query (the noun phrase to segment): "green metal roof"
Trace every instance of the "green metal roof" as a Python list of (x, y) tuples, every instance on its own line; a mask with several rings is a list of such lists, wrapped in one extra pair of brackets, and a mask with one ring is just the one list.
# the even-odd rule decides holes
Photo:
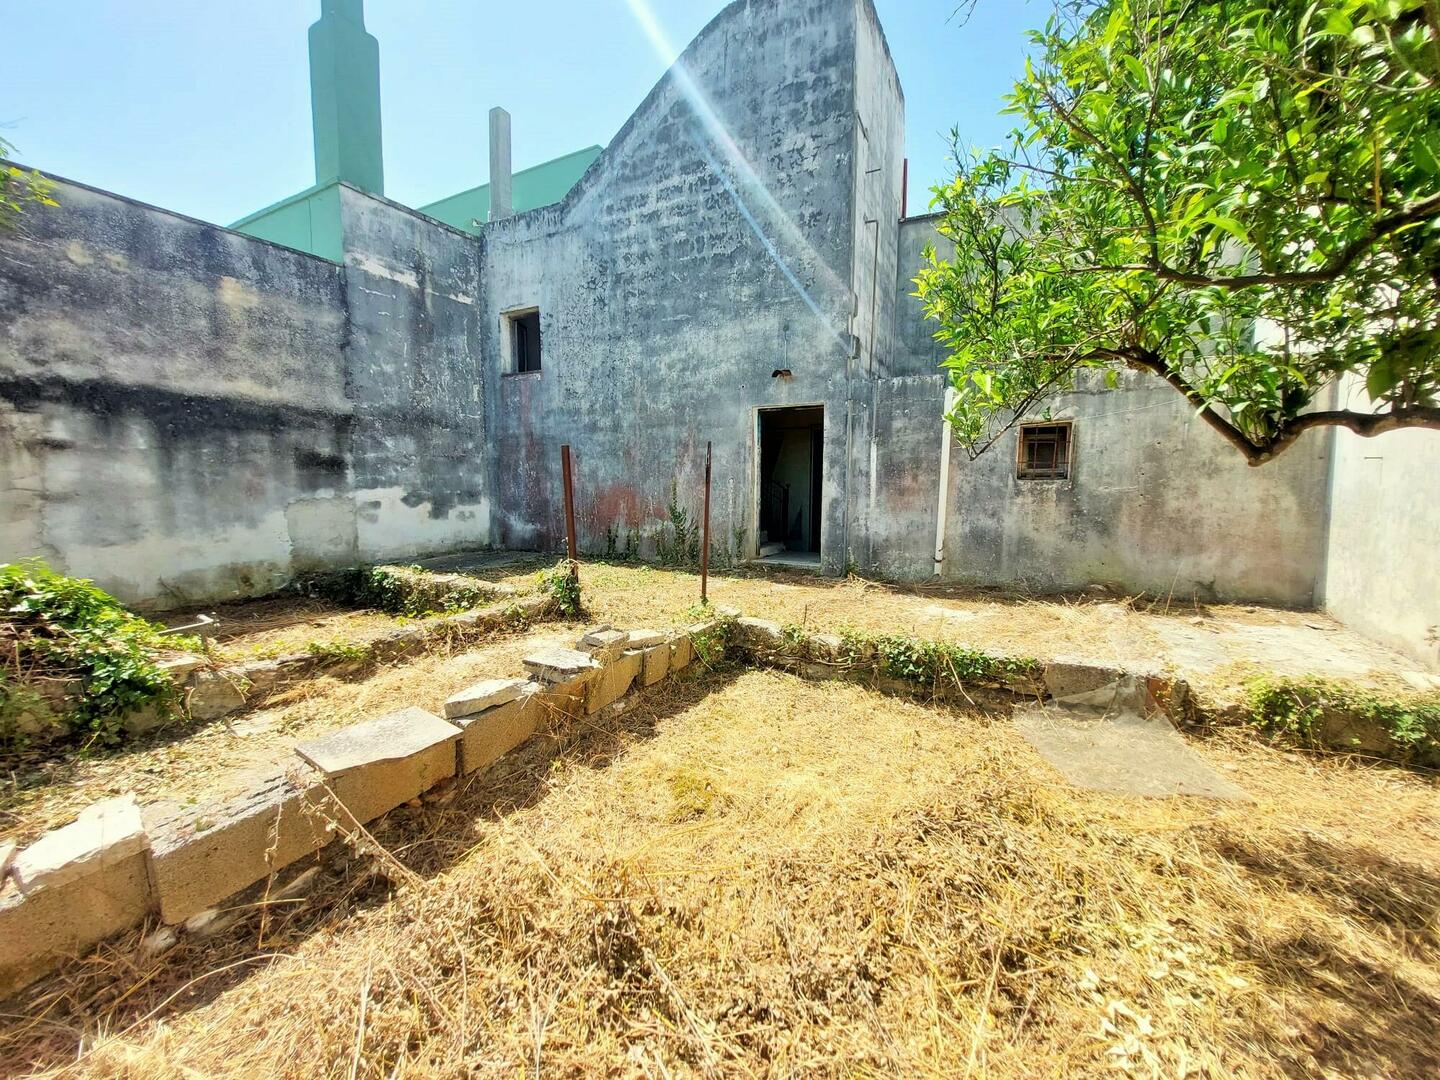
[[(551, 204), (562, 200), (602, 151), (598, 144), (517, 172), (513, 174), (512, 201), (514, 212), (520, 212)], [(473, 233), (479, 233), (478, 223), (482, 224), (488, 219), (490, 206), (490, 189), (488, 183), (417, 208), (421, 212), (452, 226)]]
[[(332, 180), (308, 188), (238, 220), (229, 227), (237, 231), (271, 241), (339, 263), (343, 261), (337, 181)], [(512, 195), (513, 209), (518, 212), (549, 205), (563, 199), (603, 149), (599, 146), (592, 146), (514, 173)], [(420, 212), (461, 230), (476, 234), (489, 215), (489, 184), (484, 184), (416, 209)]]

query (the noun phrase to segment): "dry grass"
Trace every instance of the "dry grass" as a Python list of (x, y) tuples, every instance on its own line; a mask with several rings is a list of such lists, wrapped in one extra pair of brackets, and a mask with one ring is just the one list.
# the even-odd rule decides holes
[(1118, 798), (1064, 789), (1005, 723), (874, 696), (852, 685), (811, 685), (774, 672), (724, 672), (663, 684), (633, 711), (506, 762), (448, 803), (391, 815), (379, 837), (421, 879), (388, 898), (380, 863), (364, 858), (330, 870), (325, 904), (274, 909), (217, 945), (182, 946), (162, 961), (137, 961), (135, 935), (42, 985), (0, 1039), (0, 1061), (86, 1076), (1029, 1076), (1102, 1074), (1119, 1067), (1139, 1075), (1435, 1075), (1440, 1014), (1440, 818), (1433, 783), (1411, 773), (1301, 758), (1242, 741), (1201, 743), (1201, 751), (1257, 797), (1254, 805)]
[(269, 773), (290, 760), (294, 743), (413, 704), (436, 711), (447, 696), (484, 677), (523, 677), (522, 656), (550, 644), (573, 644), (577, 631), (573, 624), (541, 626), (523, 633), (499, 632), (485, 643), (447, 646), (442, 639), (427, 653), (380, 665), (358, 679), (319, 674), (271, 696), (261, 708), (229, 719), (194, 727), (181, 727), (109, 752), (74, 752), (10, 774), (0, 793), (0, 838), (30, 841), (48, 829), (68, 823), (89, 802), (133, 791), (146, 803), (167, 802), (186, 804), (205, 798), (218, 798), (243, 789), (260, 773)]

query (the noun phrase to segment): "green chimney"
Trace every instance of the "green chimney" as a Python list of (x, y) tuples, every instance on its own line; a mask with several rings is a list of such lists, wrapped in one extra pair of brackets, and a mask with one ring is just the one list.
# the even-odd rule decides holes
[(364, 28), (363, 0), (322, 0), (322, 17), (308, 29), (316, 175), (318, 185), (340, 179), (374, 194), (384, 194), (378, 43)]

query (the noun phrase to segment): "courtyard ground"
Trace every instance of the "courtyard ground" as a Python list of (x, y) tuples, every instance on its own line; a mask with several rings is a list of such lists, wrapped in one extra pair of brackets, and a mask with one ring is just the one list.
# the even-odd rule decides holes
[(1032, 1076), (1059, 1075), (1433, 1076), (1440, 1065), (1434, 1034), (1440, 1021), (1440, 808), (1433, 779), (1413, 771), (1285, 752), (1235, 734), (1192, 740), (1196, 750), (1253, 796), (1249, 803), (1108, 796), (1065, 787), (1003, 719), (880, 696), (848, 683), (812, 684), (774, 671), (697, 670), (645, 693), (630, 712), (585, 723), (564, 743), (534, 745), (474, 779), (452, 800), (395, 812), (376, 836), (389, 853), (330, 865), (311, 901), (269, 907), (215, 939), (147, 959), (135, 933), (61, 973), (26, 1016), (6, 1018), (0, 1049), (6, 1067), (85, 1076)]

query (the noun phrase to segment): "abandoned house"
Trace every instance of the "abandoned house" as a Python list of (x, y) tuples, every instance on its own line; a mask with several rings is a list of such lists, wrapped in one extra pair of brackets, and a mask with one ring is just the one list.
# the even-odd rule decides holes
[(35, 209), (0, 245), (0, 561), (38, 555), (141, 606), (157, 608), (273, 591), (298, 571), (482, 547), (557, 551), (564, 545), (559, 446), (574, 448), (581, 550), (598, 553), (617, 534), (652, 555), (672, 498), (694, 513), (707, 442), (714, 448), (713, 543), (731, 557), (811, 564), (820, 571), (1050, 589), (1105, 583), (1166, 596), (1320, 606), (1428, 666), (1440, 666), (1440, 592), (1435, 571), (1440, 444), (1418, 430), (1364, 440), (1343, 431), (1311, 434), (1274, 464), (1252, 470), (1153, 375), (1126, 374), (1115, 391), (1087, 382), (977, 461), (966, 460), (941, 423), (947, 378), (911, 281), (935, 232), (933, 217), (907, 214), (903, 194), (905, 97), (870, 0), (736, 0), (700, 33), (610, 142), (512, 173), (507, 114), (491, 111), (489, 183), (417, 209), (384, 197), (378, 42), (365, 31), (361, 0), (325, 0), (310, 37), (316, 185), (224, 229), (57, 177), (54, 208)]

